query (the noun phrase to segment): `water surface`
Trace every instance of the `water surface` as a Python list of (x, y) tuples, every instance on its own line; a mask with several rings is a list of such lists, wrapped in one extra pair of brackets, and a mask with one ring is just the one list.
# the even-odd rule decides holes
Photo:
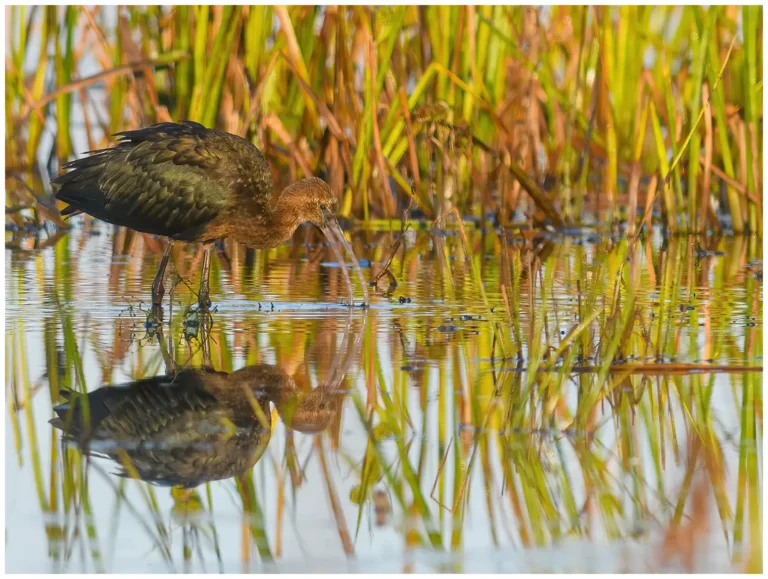
[[(658, 232), (633, 244), (623, 235), (592, 229), (554, 237), (525, 237), (514, 231), (483, 230), (466, 222), (466, 245), (454, 224), (447, 231), (415, 226), (406, 232), (368, 310), (345, 308), (340, 268), (318, 234), (303, 227), (288, 245), (263, 253), (228, 244), (213, 263), (211, 297), (215, 305), (207, 350), (192, 320), (202, 252), (199, 246), (176, 247), (168, 280), (163, 336), (145, 326), (151, 284), (163, 247), (160, 240), (101, 224), (74, 220), (73, 230), (41, 250), (46, 240), (6, 231), (6, 571), (15, 572), (309, 571), (589, 571), (734, 570), (759, 557), (762, 423), (762, 254), (759, 240), (735, 237), (661, 238)], [(291, 428), (272, 402), (269, 442), (254, 466), (241, 475), (182, 490), (117, 475), (125, 466), (110, 458), (84, 455), (49, 424), (63, 388), (83, 392), (207, 364), (226, 374), (257, 365), (276, 367), (307, 393), (333, 385), (338, 401), (317, 434)], [(379, 275), (401, 234), (395, 231), (356, 230), (349, 236), (369, 280)]]

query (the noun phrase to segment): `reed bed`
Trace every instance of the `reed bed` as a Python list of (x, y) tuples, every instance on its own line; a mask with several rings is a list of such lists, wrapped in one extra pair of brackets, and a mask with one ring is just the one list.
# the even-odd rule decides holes
[[(616, 540), (646, 544), (658, 568), (701, 570), (714, 543), (732, 570), (762, 571), (762, 408), (762, 7), (523, 7), (19, 6), (7, 8), (6, 111), (6, 399), (12, 452), (5, 470), (26, 475), (35, 512), (40, 512), (51, 571), (113, 571), (126, 532), (146, 546), (145, 559), (157, 570), (253, 571), (284, 562), (287, 554), (307, 554), (319, 532), (341, 560), (357, 558), (392, 528), (403, 550), (402, 570), (464, 571), (462, 557), (483, 548), (557, 548), (573, 538), (598, 546)], [(102, 385), (164, 373), (169, 359), (181, 366), (211, 363), (223, 372), (266, 361), (321, 385), (345, 328), (341, 314), (296, 305), (333, 303), (344, 294), (341, 276), (306, 228), (280, 249), (258, 252), (228, 242), (212, 262), (212, 295), (223, 296), (205, 351), (189, 318), (202, 252), (197, 245), (175, 246), (168, 281), (171, 318), (163, 336), (146, 332), (146, 301), (163, 245), (152, 236), (96, 224), (86, 217), (81, 228), (61, 219), (47, 183), (65, 160), (111, 144), (111, 134), (157, 121), (190, 119), (247, 137), (269, 156), (278, 185), (312, 174), (326, 178), (341, 200), (342, 214), (357, 226), (350, 240), (378, 293), (366, 317), (359, 356), (347, 371), (348, 398), (329, 428), (312, 439), (276, 423), (269, 447), (252, 471), (190, 490), (159, 488), (113, 475), (110, 464), (63, 445), (46, 423), (62, 389), (86, 392)], [(309, 528), (302, 517), (323, 507), (328, 517), (321, 529)], [(26, 536), (31, 518), (9, 523), (10, 538)]]
[(325, 176), (342, 202), (343, 214), (368, 223), (401, 217), (408, 207), (414, 216), (435, 219), (456, 208), (458, 216), (505, 225), (520, 218), (561, 228), (593, 219), (624, 223), (633, 232), (654, 218), (669, 232), (725, 231), (762, 234), (762, 165), (763, 16), (761, 6), (442, 7), (130, 6), (126, 7), (18, 6), (7, 9), (6, 112), (6, 221), (18, 227), (52, 221), (62, 227), (46, 183), (62, 162), (87, 150), (107, 146), (113, 133), (160, 121), (190, 119), (247, 137), (267, 154), (281, 183), (311, 174)]

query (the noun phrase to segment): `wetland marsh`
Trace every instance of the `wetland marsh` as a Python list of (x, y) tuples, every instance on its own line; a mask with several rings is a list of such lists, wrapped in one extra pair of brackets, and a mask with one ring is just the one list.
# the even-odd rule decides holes
[[(5, 551), (7, 572), (557, 572), (762, 571), (763, 452), (762, 7), (514, 7), (47, 6), (7, 8), (5, 280)], [(369, 285), (370, 307), (347, 308), (343, 270), (320, 231), (306, 224), (278, 249), (253, 251), (227, 238), (216, 244), (211, 269), (212, 312), (197, 308), (202, 245), (175, 243), (168, 267), (162, 326), (151, 323), (152, 284), (166, 241), (80, 215), (64, 220), (49, 183), (66, 161), (114, 144), (113, 133), (184, 118), (239, 135), (257, 145), (269, 162), (277, 188), (313, 174), (326, 180), (339, 203), (339, 222)]]

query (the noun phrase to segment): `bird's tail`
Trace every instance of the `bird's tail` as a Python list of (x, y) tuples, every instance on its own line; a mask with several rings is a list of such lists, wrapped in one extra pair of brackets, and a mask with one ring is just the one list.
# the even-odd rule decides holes
[(109, 407), (104, 403), (105, 393), (98, 391), (89, 395), (76, 392), (66, 389), (59, 389), (59, 396), (66, 401), (53, 407), (56, 416), (49, 421), (51, 425), (73, 438), (77, 439), (89, 436), (93, 427), (101, 422), (109, 414)]
[(67, 432), (71, 427), (72, 422), (71, 417), (68, 419), (67, 414), (71, 411), (72, 407), (70, 402), (72, 399), (72, 392), (67, 389), (60, 389), (59, 392), (60, 397), (64, 398), (67, 402), (54, 406), (53, 409), (57, 416), (49, 421), (51, 425), (60, 430)]
[(70, 170), (50, 181), (56, 192), (55, 199), (68, 203), (68, 206), (61, 211), (61, 216), (68, 217), (84, 212), (99, 217), (107, 200), (101, 190), (99, 182), (104, 170), (114, 151), (113, 149), (92, 152), (89, 156), (65, 164), (62, 168)]

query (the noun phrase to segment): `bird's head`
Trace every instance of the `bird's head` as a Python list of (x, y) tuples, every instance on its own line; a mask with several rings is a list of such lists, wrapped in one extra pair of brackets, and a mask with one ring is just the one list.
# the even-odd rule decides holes
[(321, 229), (328, 241), (338, 261), (342, 266), (342, 271), (349, 293), (349, 304), (353, 304), (353, 292), (342, 251), (346, 252), (351, 259), (361, 284), (364, 297), (364, 303), (368, 304), (368, 296), (365, 281), (359, 264), (350, 245), (336, 220), (336, 214), (338, 210), (338, 201), (333, 194), (328, 184), (319, 178), (310, 177), (289, 185), (280, 196), (277, 212), (288, 215), (292, 227), (291, 235), (299, 223), (309, 221)]
[(286, 188), (280, 199), (291, 205), (298, 215), (300, 222), (310, 221), (324, 231), (330, 221), (334, 221), (338, 207), (338, 202), (327, 183), (317, 177), (310, 177), (297, 182)]
[(343, 395), (326, 392), (322, 386), (309, 391), (299, 390), (281, 392), (274, 400), (278, 413), (285, 424), (290, 428), (299, 432), (316, 434), (326, 429), (342, 407)]

